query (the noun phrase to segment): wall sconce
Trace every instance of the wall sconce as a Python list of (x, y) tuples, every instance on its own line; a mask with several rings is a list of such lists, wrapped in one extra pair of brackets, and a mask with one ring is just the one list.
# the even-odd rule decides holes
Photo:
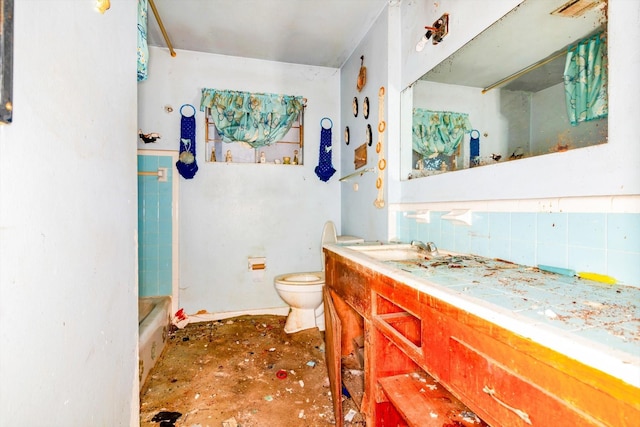
[(106, 10), (108, 10), (110, 7), (110, 0), (96, 0), (96, 10), (102, 14), (104, 14)]
[(444, 13), (438, 20), (434, 22), (432, 26), (425, 26), (426, 32), (416, 45), (416, 51), (421, 52), (424, 48), (428, 41), (428, 40), (432, 38), (432, 44), (435, 45), (441, 42), (444, 37), (448, 34), (448, 28), (449, 14)]

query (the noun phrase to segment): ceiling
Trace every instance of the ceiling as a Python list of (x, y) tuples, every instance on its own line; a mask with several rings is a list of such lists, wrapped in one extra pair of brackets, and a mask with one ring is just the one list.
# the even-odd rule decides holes
[[(389, 0), (153, 0), (173, 48), (177, 49), (290, 63), (339, 68), (346, 62), (387, 4)], [(148, 42), (150, 46), (167, 47), (150, 2), (148, 10)]]
[[(583, 2), (598, 6), (587, 10), (584, 14), (576, 17), (555, 16), (551, 12), (568, 2), (566, 0), (526, 0), (426, 74), (422, 79), (436, 82), (474, 87), (485, 88), (541, 60), (566, 52), (566, 47), (602, 28), (606, 21), (606, 2), (599, 0), (583, 0)], [(566, 56), (561, 56), (508, 84), (505, 88), (536, 92), (562, 81)]]

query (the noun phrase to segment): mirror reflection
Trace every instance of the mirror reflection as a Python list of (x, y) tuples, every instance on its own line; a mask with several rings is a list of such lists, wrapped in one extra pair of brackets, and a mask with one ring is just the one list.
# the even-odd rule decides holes
[(606, 2), (599, 0), (550, 0), (546, 1), (526, 0), (407, 88), (402, 95), (402, 178), (410, 179), (596, 145), (607, 142), (607, 95)]

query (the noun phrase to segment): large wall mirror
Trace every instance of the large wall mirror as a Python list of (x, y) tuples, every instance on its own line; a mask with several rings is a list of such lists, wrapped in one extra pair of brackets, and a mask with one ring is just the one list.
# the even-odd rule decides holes
[(525, 0), (519, 5), (403, 91), (401, 112), (402, 130), (402, 180), (411, 179), (581, 148), (606, 143), (608, 135), (606, 13), (606, 0)]

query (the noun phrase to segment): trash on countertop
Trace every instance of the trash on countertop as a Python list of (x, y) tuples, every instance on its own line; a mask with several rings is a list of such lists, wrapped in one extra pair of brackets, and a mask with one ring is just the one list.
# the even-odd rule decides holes
[(589, 272), (578, 272), (577, 275), (581, 278), (595, 281), (608, 284), (616, 284), (617, 280), (613, 277), (601, 274)]
[(540, 270), (567, 276), (575, 276), (576, 274), (575, 270), (570, 269), (545, 265), (540, 265), (540, 264), (537, 266)]

